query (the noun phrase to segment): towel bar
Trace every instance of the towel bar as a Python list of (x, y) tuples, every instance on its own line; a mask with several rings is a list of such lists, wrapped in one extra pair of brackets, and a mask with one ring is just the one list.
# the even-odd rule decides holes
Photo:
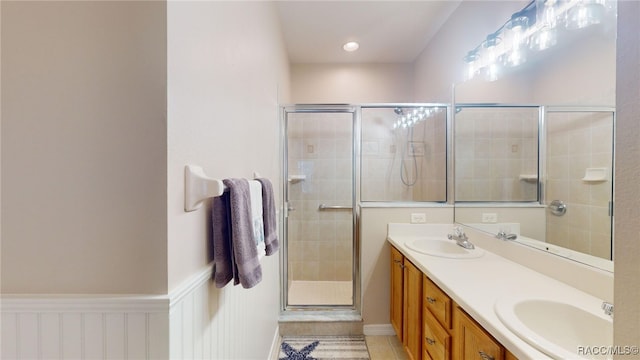
[(201, 206), (203, 201), (209, 198), (219, 196), (223, 194), (225, 187), (221, 180), (212, 179), (206, 176), (202, 168), (198, 166), (188, 165), (185, 168), (185, 202), (184, 206), (185, 212), (188, 212), (196, 210)]

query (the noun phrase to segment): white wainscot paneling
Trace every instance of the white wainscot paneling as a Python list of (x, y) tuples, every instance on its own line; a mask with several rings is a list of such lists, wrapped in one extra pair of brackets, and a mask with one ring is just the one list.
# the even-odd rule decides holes
[(0, 358), (5, 359), (119, 359), (168, 359), (168, 325), (169, 301), (167, 297), (143, 297), (127, 296), (111, 297), (81, 296), (55, 296), (49, 297), (3, 296), (2, 301), (1, 323), (2, 327)]
[[(0, 358), (4, 360), (73, 359), (163, 360), (168, 359), (259, 359), (268, 357), (279, 345), (277, 324), (279, 304), (278, 272), (278, 257), (263, 258), (264, 271), (274, 275), (264, 278), (262, 283), (251, 289), (246, 289), (230, 284), (222, 289), (216, 289), (211, 282), (211, 268), (207, 268), (186, 281), (174, 291), (165, 296), (124, 296), (112, 297), (90, 296), (2, 296)], [(247, 339), (252, 339), (251, 345), (247, 345)]]
[(263, 276), (263, 282), (250, 290), (229, 284), (222, 289), (218, 289), (209, 281), (212, 273), (208, 270), (195, 276), (170, 294), (171, 303), (170, 312), (170, 351), (171, 359), (261, 359), (268, 358), (274, 348), (279, 346), (278, 338), (279, 292), (277, 272), (278, 268), (278, 257), (266, 257), (262, 259), (263, 274), (275, 274), (271, 277)]

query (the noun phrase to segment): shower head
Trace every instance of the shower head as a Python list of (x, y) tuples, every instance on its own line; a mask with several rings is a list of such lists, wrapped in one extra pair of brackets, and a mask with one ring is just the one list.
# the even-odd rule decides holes
[(395, 107), (397, 108), (394, 108), (394, 112), (398, 115), (403, 115), (403, 109), (399, 107)]

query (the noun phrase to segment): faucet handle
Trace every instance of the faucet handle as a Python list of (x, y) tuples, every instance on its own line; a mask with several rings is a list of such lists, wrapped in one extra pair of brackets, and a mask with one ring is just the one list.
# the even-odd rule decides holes
[(463, 240), (469, 239), (468, 238), (463, 228), (459, 226), (458, 225), (455, 229), (455, 232), (458, 237), (459, 238)]

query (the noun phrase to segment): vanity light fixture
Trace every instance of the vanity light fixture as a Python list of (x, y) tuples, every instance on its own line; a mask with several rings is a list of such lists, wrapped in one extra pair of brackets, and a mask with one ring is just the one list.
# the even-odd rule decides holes
[(503, 67), (516, 67), (526, 62), (529, 51), (540, 51), (545, 50), (556, 45), (558, 41), (558, 25), (562, 24), (564, 28), (570, 31), (601, 23), (608, 16), (616, 16), (616, 0), (532, 0), (522, 9), (514, 14), (500, 27), (494, 32), (486, 36), (485, 40), (465, 55), (463, 59), (465, 64), (464, 81), (469, 80), (482, 73), (488, 81), (494, 81), (498, 79)]
[(348, 42), (343, 45), (343, 49), (348, 52), (353, 52), (359, 49), (359, 43), (354, 41), (349, 41), (351, 42)]

